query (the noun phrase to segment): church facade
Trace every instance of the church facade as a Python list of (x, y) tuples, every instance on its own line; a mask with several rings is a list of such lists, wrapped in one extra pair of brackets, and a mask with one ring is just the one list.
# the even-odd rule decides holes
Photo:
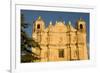
[(39, 43), (39, 44), (41, 48), (32, 48), (32, 52), (33, 52), (39, 55), (40, 59), (40, 62), (53, 61), (65, 61), (80, 60), (88, 60), (88, 51), (86, 37), (87, 36), (86, 33), (86, 22), (81, 18), (77, 21), (76, 22), (76, 28), (72, 26), (71, 22), (69, 21), (66, 25), (65, 22), (61, 21), (56, 21), (54, 25), (50, 20), (49, 26), (48, 24), (48, 27), (46, 27), (45, 22), (40, 15), (35, 22), (33, 24), (33, 31), (32, 36), (33, 40), (34, 40)]

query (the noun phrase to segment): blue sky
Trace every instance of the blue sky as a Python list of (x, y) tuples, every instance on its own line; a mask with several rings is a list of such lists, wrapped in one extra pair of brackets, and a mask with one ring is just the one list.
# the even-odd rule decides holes
[(54, 24), (55, 22), (60, 20), (65, 21), (66, 25), (68, 22), (69, 21), (71, 21), (73, 27), (77, 26), (76, 25), (76, 22), (80, 17), (84, 19), (86, 22), (87, 36), (87, 42), (89, 45), (89, 40), (90, 34), (89, 36), (90, 32), (89, 34), (90, 30), (89, 32), (90, 28), (90, 24), (89, 26), (90, 22), (89, 23), (90, 17), (89, 19), (90, 15), (89, 13), (75, 12), (62, 12), (58, 11), (60, 12), (56, 11), (58, 12), (54, 11), (44, 11), (30, 10), (21, 10), (21, 12), (24, 16), (25, 18), (25, 22), (31, 24), (27, 30), (26, 28), (26, 30), (30, 37), (32, 34), (32, 29), (33, 25), (32, 25), (34, 20), (35, 20), (39, 17), (37, 16), (41, 16), (45, 22), (46, 24), (46, 28), (51, 20)]

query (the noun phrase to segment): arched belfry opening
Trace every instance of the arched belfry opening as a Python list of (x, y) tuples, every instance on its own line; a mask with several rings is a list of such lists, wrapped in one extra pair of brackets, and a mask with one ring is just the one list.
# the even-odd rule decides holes
[(40, 24), (38, 24), (37, 27), (37, 29), (40, 29)]
[(81, 23), (80, 25), (80, 29), (83, 29), (83, 25)]

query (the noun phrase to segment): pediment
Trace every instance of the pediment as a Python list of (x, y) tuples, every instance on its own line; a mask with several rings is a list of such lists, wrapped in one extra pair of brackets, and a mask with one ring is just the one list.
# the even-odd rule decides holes
[(63, 22), (59, 22), (55, 24), (54, 28), (54, 32), (67, 32), (67, 28), (65, 24)]

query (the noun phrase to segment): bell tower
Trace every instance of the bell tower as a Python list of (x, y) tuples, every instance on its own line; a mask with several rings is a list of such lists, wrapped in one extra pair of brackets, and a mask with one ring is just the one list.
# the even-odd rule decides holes
[(40, 15), (35, 22), (34, 29), (34, 31), (39, 32), (43, 31), (45, 27), (45, 25), (44, 21)]
[(88, 55), (87, 46), (87, 41), (86, 37), (87, 39), (86, 30), (86, 23), (81, 17), (77, 22), (77, 44), (78, 50), (79, 60), (81, 60), (88, 59)]
[(80, 18), (77, 23), (77, 28), (80, 32), (84, 32), (85, 34), (86, 30), (86, 22), (81, 18)]
[(41, 38), (42, 36), (41, 35), (45, 28), (45, 23), (41, 16), (39, 16), (35, 21), (33, 27), (33, 31), (32, 36), (34, 40), (40, 43), (41, 42)]

